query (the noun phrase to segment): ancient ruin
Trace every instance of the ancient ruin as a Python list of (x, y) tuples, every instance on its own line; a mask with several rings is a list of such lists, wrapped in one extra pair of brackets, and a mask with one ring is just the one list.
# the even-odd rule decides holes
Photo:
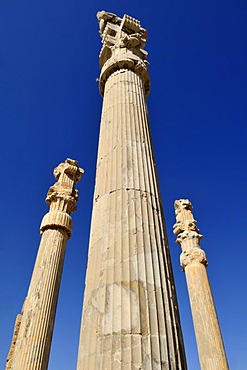
[(137, 20), (125, 14), (122, 19), (113, 14), (102, 11), (97, 14), (103, 46), (100, 55), (101, 74), (99, 81), (100, 91), (103, 96), (103, 103), (98, 154), (96, 178), (86, 281), (77, 370), (130, 369), (175, 369), (186, 370), (186, 363), (170, 256), (165, 229), (158, 183), (149, 128), (149, 121), (146, 100), (150, 87), (149, 76), (147, 70), (147, 53), (144, 49), (147, 33)]
[(21, 314), (17, 316), (12, 343), (7, 360), (6, 370), (47, 370), (55, 316), (58, 296), (63, 266), (66, 243), (71, 236), (72, 230), (72, 219), (70, 214), (76, 210), (76, 203), (78, 199), (78, 192), (75, 188), (75, 184), (80, 181), (83, 171), (75, 160), (68, 159), (55, 168), (54, 175), (57, 181), (49, 190), (46, 199), (47, 204), (50, 206), (50, 210), (44, 217), (41, 224), (40, 231), (42, 236), (27, 296), (24, 303)]
[[(147, 33), (138, 20), (126, 15), (121, 18), (112, 13), (102, 11), (97, 14), (103, 46), (100, 53), (100, 69), (99, 88), (103, 98), (97, 165), (86, 280), (78, 355), (77, 370), (186, 370), (187, 368), (174, 281), (152, 144), (146, 100), (150, 89), (147, 54), (145, 48)], [(12, 342), (7, 360), (6, 370), (47, 370), (66, 245), (72, 233), (72, 222), (71, 213), (75, 211), (79, 193), (74, 187), (81, 179), (83, 171), (75, 160), (68, 159), (53, 170), (57, 181), (48, 191), (46, 201), (51, 208), (43, 218), (40, 229), (42, 237), (27, 296), (24, 302), (21, 314), (17, 315)], [(202, 370), (228, 370), (228, 365), (213, 299), (206, 271), (207, 261), (206, 254), (200, 247), (201, 236), (192, 213), (192, 205), (187, 199), (175, 201), (176, 221), (174, 232), (177, 236), (177, 243), (182, 247), (181, 264), (186, 276), (200, 361)]]
[(175, 200), (176, 225), (174, 225), (174, 234), (177, 235), (177, 243), (181, 246), (182, 250), (180, 260), (183, 271), (185, 272), (189, 295), (195, 332), (201, 370), (228, 370), (228, 365), (214, 302), (209, 283), (206, 268), (208, 264), (205, 252), (200, 247), (200, 241), (203, 237), (200, 233), (192, 213), (192, 205), (188, 199)]

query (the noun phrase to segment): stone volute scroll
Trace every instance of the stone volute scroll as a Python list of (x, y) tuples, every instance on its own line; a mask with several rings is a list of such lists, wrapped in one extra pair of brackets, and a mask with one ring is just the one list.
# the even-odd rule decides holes
[(112, 13), (104, 11), (99, 11), (97, 15), (100, 30), (99, 31), (103, 45), (100, 54), (100, 65), (101, 71), (99, 88), (102, 95), (103, 95), (105, 83), (109, 76), (116, 71), (126, 68), (133, 71), (141, 77), (144, 85), (145, 95), (148, 95), (150, 88), (150, 82), (147, 70), (148, 63), (147, 58), (148, 53), (144, 49), (147, 37), (147, 31), (140, 26), (140, 21), (126, 14), (121, 18)]

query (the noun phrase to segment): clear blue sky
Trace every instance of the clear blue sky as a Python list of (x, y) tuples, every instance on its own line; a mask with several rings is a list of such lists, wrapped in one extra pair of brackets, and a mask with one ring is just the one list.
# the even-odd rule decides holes
[(247, 177), (246, 173), (247, 151), (246, 147), (247, 135), (247, 68), (247, 0), (168, 0), (162, 1), (130, 0), (120, 1), (44, 0), (31, 1), (3, 0), (0, 5), (0, 128), (1, 167), (0, 300), (0, 368), (4, 369), (5, 359), (10, 345), (15, 317), (19, 313), (27, 291), (39, 243), (39, 227), (41, 219), (48, 209), (44, 201), (47, 190), (55, 181), (52, 174), (53, 168), (67, 157), (77, 159), (86, 172), (79, 186), (80, 198), (77, 211), (74, 215), (74, 233), (68, 244), (59, 299), (49, 370), (75, 370), (80, 323), (94, 182), (98, 135), (102, 99), (99, 94), (96, 79), (99, 75), (98, 56), (101, 46), (95, 13), (103, 9), (122, 15), (126, 13), (139, 19), (149, 33), (147, 47), (150, 65), (151, 91), (148, 102), (153, 140), (157, 162), (180, 310), (189, 370), (199, 370), (197, 354), (184, 274), (179, 267), (180, 248), (176, 245), (172, 229), (175, 220), (173, 206), (174, 199), (188, 197), (194, 205), (194, 214), (204, 238), (202, 244), (209, 261), (208, 271), (231, 369), (245, 370), (247, 349), (246, 244)]

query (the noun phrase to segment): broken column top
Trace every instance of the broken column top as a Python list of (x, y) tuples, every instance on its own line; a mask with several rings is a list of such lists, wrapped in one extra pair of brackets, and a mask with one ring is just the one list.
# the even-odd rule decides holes
[(141, 76), (144, 84), (146, 96), (150, 89), (150, 84), (147, 69), (148, 62), (147, 59), (147, 53), (144, 49), (146, 43), (147, 31), (140, 26), (140, 21), (126, 14), (121, 18), (112, 13), (104, 11), (99, 11), (97, 15), (100, 30), (99, 31), (103, 45), (100, 54), (100, 66), (101, 70), (100, 83), (100, 92), (103, 94), (105, 82), (110, 75), (114, 72), (121, 69), (129, 69)]
[(193, 215), (192, 210), (193, 212), (193, 207), (191, 203), (188, 199), (179, 199), (181, 200), (176, 200), (174, 203), (175, 212), (176, 216), (176, 223), (174, 226), (174, 234), (177, 235), (182, 232), (188, 230), (192, 230), (198, 232), (199, 232), (199, 230), (196, 224), (198, 222), (194, 219)]
[(46, 201), (50, 208), (49, 212), (44, 216), (41, 223), (40, 229), (41, 235), (46, 229), (57, 228), (64, 229), (67, 233), (69, 239), (72, 232), (72, 219), (70, 215), (73, 212), (77, 209), (76, 204), (78, 197), (78, 191), (75, 187), (75, 184), (79, 182), (84, 172), (83, 169), (78, 166), (78, 162), (74, 160), (68, 158), (63, 162), (58, 165), (54, 170), (54, 175), (57, 181), (54, 185), (50, 187), (47, 194)]
[[(46, 202), (50, 205), (52, 201), (56, 200), (58, 198), (70, 198), (74, 206), (78, 198), (78, 192), (75, 188), (75, 184), (79, 182), (84, 172), (84, 170), (78, 166), (78, 161), (67, 158), (64, 162), (60, 163), (54, 170), (54, 177), (58, 180), (54, 185), (50, 187), (46, 198)], [(73, 212), (76, 208), (72, 207)]]
[(200, 240), (204, 237), (200, 233), (200, 231), (197, 226), (197, 221), (194, 219), (192, 211), (193, 209), (191, 202), (187, 199), (179, 199), (181, 200), (176, 200), (174, 204), (176, 217), (176, 222), (174, 226), (174, 234), (177, 235), (177, 243), (181, 245), (183, 249), (184, 248), (189, 246), (194, 247), (200, 247)]

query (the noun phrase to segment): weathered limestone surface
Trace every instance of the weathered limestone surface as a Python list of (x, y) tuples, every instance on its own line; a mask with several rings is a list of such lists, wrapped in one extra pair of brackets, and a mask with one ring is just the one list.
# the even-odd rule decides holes
[(18, 314), (16, 318), (15, 324), (14, 327), (14, 331), (11, 346), (8, 355), (6, 363), (6, 370), (10, 370), (12, 366), (12, 363), (15, 346), (17, 339), (20, 327), (22, 314)]
[(62, 163), (53, 171), (57, 181), (49, 190), (47, 196), (46, 201), (50, 206), (50, 210), (43, 218), (40, 229), (42, 236), (27, 296), (24, 303), (21, 315), (17, 316), (11, 348), (8, 356), (6, 370), (46, 370), (48, 366), (49, 355), (57, 303), (66, 245), (67, 240), (70, 238), (72, 231), (72, 219), (70, 215), (76, 208), (76, 202), (78, 198), (78, 191), (73, 187), (81, 178), (83, 170), (78, 167), (77, 161), (69, 159)]
[(228, 365), (216, 311), (206, 270), (207, 263), (206, 254), (200, 247), (200, 241), (203, 236), (199, 234), (199, 230), (196, 225), (192, 212), (192, 206), (188, 199), (182, 199), (175, 202), (176, 223), (174, 226), (174, 232), (177, 236), (177, 243), (181, 246), (182, 250), (180, 258), (182, 268), (185, 272), (188, 289), (198, 350), (201, 370), (228, 370)]
[(78, 358), (78, 370), (159, 369), (186, 369), (186, 365), (175, 290), (168, 246), (164, 227), (164, 223), (149, 129), (148, 115), (145, 97), (149, 89), (146, 54), (141, 48), (145, 45), (146, 32), (135, 19), (125, 16), (121, 19), (109, 13), (101, 12), (98, 15), (103, 43), (101, 54), (101, 71), (100, 88), (104, 97), (101, 122), (97, 167), (86, 283)]

